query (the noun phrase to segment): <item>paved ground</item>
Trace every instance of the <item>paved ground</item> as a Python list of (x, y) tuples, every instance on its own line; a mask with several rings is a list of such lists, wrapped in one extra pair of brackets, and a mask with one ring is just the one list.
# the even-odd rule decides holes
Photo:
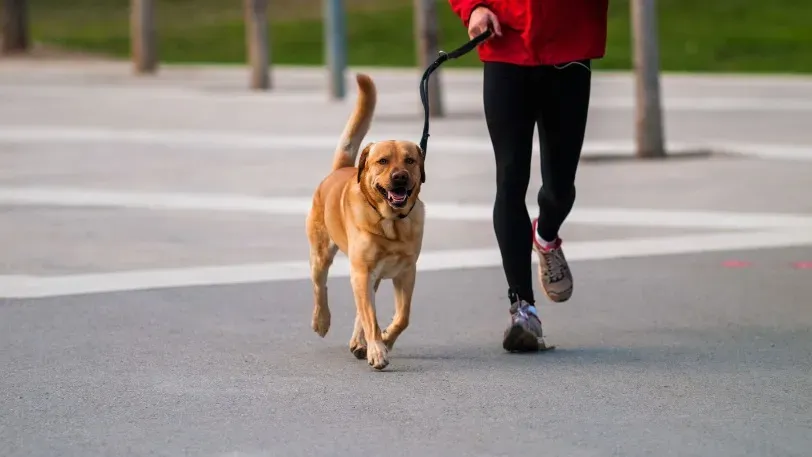
[[(798, 79), (681, 77), (665, 79), (669, 139), (676, 145), (724, 147), (732, 153), (651, 162), (584, 160), (578, 179), (579, 203), (563, 233), (576, 277), (576, 295), (569, 304), (540, 306), (554, 352), (528, 356), (504, 355), (499, 344), (508, 305), (490, 222), (493, 170), (478, 104), (476, 74), (447, 74), (449, 119), (433, 121), (428, 182), (424, 194), (430, 216), (411, 326), (402, 337), (387, 371), (379, 374), (352, 357), (346, 347), (353, 313), (345, 263), (339, 258), (330, 285), (333, 328), (323, 341), (309, 329), (311, 302), (302, 223), (311, 190), (329, 164), (330, 150), (353, 102), (325, 103), (318, 73), (290, 69), (277, 74), (279, 90), (272, 94), (246, 94), (243, 72), (187, 69), (163, 72), (157, 79), (130, 78), (125, 67), (52, 65), (41, 63), (13, 63), (0, 68), (0, 243), (0, 455), (200, 455), (204, 456), (339, 455), (523, 455), (530, 451), (547, 455), (805, 456), (812, 447), (812, 280), (812, 135), (812, 81)], [(597, 76), (586, 158), (628, 154), (631, 124), (630, 81), (625, 75)], [(378, 70), (381, 106), (371, 138), (420, 136), (415, 76)], [(391, 286), (383, 285), (379, 301), (384, 323), (391, 313)]]

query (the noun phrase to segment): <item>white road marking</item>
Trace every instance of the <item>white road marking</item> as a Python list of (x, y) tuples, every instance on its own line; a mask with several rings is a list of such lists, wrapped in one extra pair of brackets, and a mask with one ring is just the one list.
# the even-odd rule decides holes
[[(257, 283), (308, 279), (310, 274), (307, 261), (145, 270), (105, 273), (83, 274), (49, 277), (23, 276), (0, 276), (0, 298), (36, 298), (110, 292), (200, 286)], [(808, 245), (812, 244), (812, 230), (782, 230), (744, 233), (727, 233), (601, 241), (570, 242), (567, 246), (567, 256), (571, 261), (598, 260), (723, 251), (742, 249), (761, 249)], [(418, 267), (420, 272), (426, 272), (491, 267), (498, 267), (501, 263), (498, 251), (493, 249), (470, 250), (427, 251), (420, 256)], [(331, 278), (348, 277), (349, 267), (346, 256), (338, 256), (330, 272)]]
[[(0, 69), (0, 74), (7, 75), (21, 74), (27, 81), (32, 78), (45, 81), (64, 81), (71, 77), (86, 78), (90, 69), (94, 75), (110, 78), (116, 77), (134, 84), (152, 85), (163, 83), (173, 84), (178, 81), (229, 82), (235, 83), (244, 90), (244, 67), (239, 65), (208, 63), (166, 63), (159, 74), (147, 82), (141, 82), (130, 77), (131, 70), (127, 61), (45, 61), (20, 60), (5, 62)], [(812, 89), (812, 77), (801, 74), (691, 73), (662, 71), (662, 84), (674, 87), (716, 85), (727, 87), (766, 87), (774, 86)], [(422, 70), (418, 68), (390, 67), (354, 65), (346, 68), (351, 76), (359, 72), (370, 74), (377, 80), (410, 81), (420, 76)], [(311, 81), (321, 83), (323, 88), (324, 70), (320, 67), (292, 65), (276, 65), (274, 71), (281, 81)], [(594, 84), (615, 83), (630, 86), (634, 83), (634, 74), (628, 70), (613, 70), (604, 69), (593, 71)], [(470, 84), (482, 82), (482, 70), (477, 68), (448, 67), (443, 70), (450, 82)], [(53, 85), (59, 87), (65, 86), (61, 83)]]
[[(699, 111), (733, 111), (737, 112), (746, 111), (768, 112), (772, 111), (801, 112), (812, 111), (812, 101), (804, 100), (781, 98), (702, 97), (664, 97), (663, 106), (666, 111), (686, 111), (690, 112)], [(633, 97), (602, 97), (590, 102), (590, 109), (604, 109), (629, 110), (634, 108), (635, 101)]]
[[(304, 217), (308, 212), (311, 202), (309, 198), (263, 197), (229, 194), (181, 193), (167, 193), (107, 190), (65, 187), (0, 187), (0, 205), (121, 208), (154, 210), (239, 212)], [(576, 206), (568, 218), (568, 223), (585, 225), (727, 229), (737, 230), (752, 229), (812, 228), (812, 216), (772, 213), (743, 213), (719, 211), (699, 211), (614, 208), (593, 208)], [(492, 204), (471, 204), (425, 201), (428, 219), (452, 221), (490, 221), (492, 217)], [(528, 208), (534, 213), (535, 202), (528, 202)]]
[[(98, 127), (58, 127), (24, 126), (0, 126), (0, 141), (19, 143), (34, 143), (83, 144), (92, 143), (157, 145), (166, 146), (181, 146), (193, 148), (242, 149), (258, 149), (266, 151), (287, 153), (293, 150), (315, 150), (328, 154), (335, 149), (337, 135), (295, 135), (261, 134), (188, 130), (117, 129)], [(431, 140), (431, 150), (451, 153), (472, 154), (491, 153), (490, 141), (486, 138), (469, 138), (440, 137)], [(600, 153), (614, 150), (615, 146), (622, 146), (627, 142), (598, 142), (586, 144), (585, 150)], [(366, 140), (373, 141), (403, 137), (403, 133), (371, 133)]]
[[(308, 91), (288, 91), (282, 90), (257, 93), (226, 83), (219, 88), (195, 87), (180, 87), (173, 85), (142, 85), (96, 84), (92, 86), (43, 84), (33, 85), (25, 83), (7, 83), (0, 86), (0, 94), (13, 97), (77, 99), (89, 100), (95, 98), (112, 99), (132, 99), (142, 102), (146, 99), (169, 101), (235, 103), (264, 105), (284, 103), (313, 104), (325, 103), (329, 100), (325, 91), (314, 88)], [(804, 98), (774, 97), (712, 96), (670, 96), (666, 94), (662, 100), (664, 111), (706, 112), (743, 111), (770, 112), (812, 112), (812, 101)], [(471, 81), (465, 86), (449, 87), (456, 109), (481, 110), (481, 81)], [(633, 110), (635, 101), (631, 93), (625, 96), (603, 96), (600, 86), (596, 85), (595, 93), (590, 101), (590, 109)], [(389, 106), (407, 105), (420, 101), (417, 90), (404, 90), (399, 83), (397, 89), (387, 87), (379, 98)], [(348, 89), (347, 97), (338, 103), (351, 105), (357, 95), (355, 86), (351, 85)]]
[[(197, 149), (210, 148), (227, 150), (242, 149), (257, 149), (270, 153), (288, 153), (294, 150), (305, 150), (328, 154), (335, 148), (336, 135), (294, 135), (241, 133), (224, 131), (128, 129), (94, 127), (7, 125), (0, 127), (0, 142), (30, 144), (134, 144), (189, 148), (187, 153), (194, 153)], [(728, 153), (763, 158), (812, 161), (812, 145), (763, 144), (741, 143), (717, 140), (710, 140), (696, 143), (682, 142), (666, 142), (670, 155), (682, 155), (699, 150), (722, 151)], [(493, 154), (489, 138), (439, 136), (431, 139), (431, 150), (436, 153), (463, 155), (474, 155)], [(585, 157), (633, 156), (635, 149), (633, 141), (620, 140), (616, 141), (586, 141), (582, 152)], [(395, 138), (404, 138), (405, 133), (372, 132), (367, 139), (373, 141)], [(538, 141), (533, 142), (534, 151), (538, 152)], [(115, 154), (116, 148), (111, 148), (110, 153)]]

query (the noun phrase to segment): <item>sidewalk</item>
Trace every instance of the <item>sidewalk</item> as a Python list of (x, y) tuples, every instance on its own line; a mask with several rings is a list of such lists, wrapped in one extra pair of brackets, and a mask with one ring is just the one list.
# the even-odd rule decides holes
[[(89, 140), (111, 134), (134, 135), (157, 144), (175, 144), (184, 138), (262, 147), (273, 147), (275, 140), (299, 147), (331, 147), (354, 102), (355, 87), (352, 75), (355, 70), (369, 71), (378, 84), (379, 102), (370, 139), (396, 137), (419, 139), (423, 119), (417, 90), (419, 71), (386, 68), (354, 69), (348, 72), (347, 99), (335, 102), (327, 100), (325, 69), (317, 68), (274, 68), (274, 90), (264, 93), (247, 91), (247, 73), (245, 67), (163, 66), (156, 76), (134, 77), (127, 62), (88, 62), (9, 61), (0, 66), (0, 96), (7, 100), (0, 109), (0, 141), (23, 140), (29, 136), (65, 141), (78, 137)], [(812, 153), (812, 78), (783, 77), (667, 75), (663, 77), (663, 94), (668, 150), (673, 155), (706, 150), (733, 152), (773, 158), (807, 159)], [(626, 73), (596, 73), (584, 157), (633, 156), (634, 120), (633, 79)], [(447, 149), (490, 153), (481, 104), (481, 75), (475, 70), (443, 69), (442, 76), (447, 117), (432, 120), (432, 152)]]

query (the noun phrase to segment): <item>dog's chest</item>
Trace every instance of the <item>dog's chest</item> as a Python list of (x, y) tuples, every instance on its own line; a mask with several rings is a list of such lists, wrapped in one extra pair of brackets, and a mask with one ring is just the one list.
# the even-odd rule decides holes
[(401, 232), (403, 232), (404, 227), (400, 226), (396, 226), (395, 222), (391, 220), (385, 220), (380, 222), (379, 226), (384, 237), (390, 240), (397, 240), (402, 236)]
[(410, 266), (412, 262), (408, 257), (401, 255), (389, 255), (379, 259), (372, 271), (373, 279), (390, 279), (397, 276), (406, 268)]

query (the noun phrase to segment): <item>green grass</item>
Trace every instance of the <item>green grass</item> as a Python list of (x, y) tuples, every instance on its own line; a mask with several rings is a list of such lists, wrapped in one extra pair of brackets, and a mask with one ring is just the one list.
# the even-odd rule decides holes
[[(812, 73), (812, 3), (808, 0), (659, 0), (658, 5), (662, 69), (668, 71)], [(167, 62), (243, 63), (246, 59), (241, 0), (157, 0), (160, 59)], [(31, 0), (32, 31), (36, 41), (78, 51), (100, 53), (117, 57), (127, 57), (129, 52), (127, 0)], [(413, 38), (411, 0), (380, 0), (374, 8), (367, 2), (347, 13), (349, 64), (356, 65), (414, 66), (416, 61)], [(323, 62), (322, 27), (318, 0), (272, 0), (271, 19), (272, 61), (276, 63), (317, 65)], [(628, 0), (611, 0), (607, 56), (595, 66), (601, 69), (629, 69), (631, 60)], [(460, 21), (451, 11), (446, 0), (438, 0), (442, 47), (449, 50), (468, 39)], [(479, 64), (473, 52), (461, 60), (446, 64), (469, 66)]]

